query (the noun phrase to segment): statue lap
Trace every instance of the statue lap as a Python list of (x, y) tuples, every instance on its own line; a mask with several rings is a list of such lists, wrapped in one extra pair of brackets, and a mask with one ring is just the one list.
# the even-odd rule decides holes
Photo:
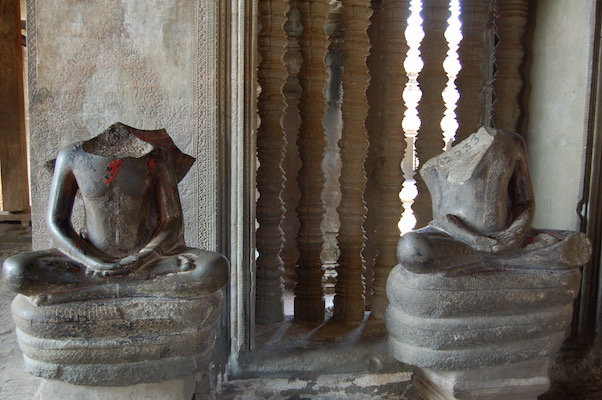
[(155, 262), (125, 275), (109, 276), (100, 276), (87, 273), (87, 267), (67, 256), (58, 249), (52, 249), (20, 254), (9, 258), (4, 262), (3, 275), (5, 284), (14, 292), (38, 298), (42, 303), (47, 302), (55, 303), (64, 300), (81, 300), (106, 297), (110, 298), (160, 295), (177, 298), (205, 296), (221, 289), (227, 283), (229, 267), (227, 259), (218, 253), (192, 248), (186, 248), (176, 254), (161, 257)]

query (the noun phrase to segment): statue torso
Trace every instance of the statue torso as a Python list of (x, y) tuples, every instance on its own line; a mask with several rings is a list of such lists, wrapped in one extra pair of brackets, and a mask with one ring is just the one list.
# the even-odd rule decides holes
[(449, 214), (460, 217), (466, 224), (479, 232), (489, 233), (501, 230), (508, 227), (510, 202), (508, 188), (513, 175), (518, 151), (516, 137), (502, 133), (491, 135), (484, 131), (479, 131), (446, 152), (428, 161), (421, 171), (432, 197), (434, 218)]
[(157, 202), (157, 168), (165, 167), (166, 161), (158, 149), (153, 149), (149, 152), (138, 157), (126, 156), (104, 156), (86, 152), (79, 143), (70, 150), (71, 168), (82, 198), (85, 210), (87, 238), (94, 246), (112, 256), (120, 257), (137, 251), (148, 243), (154, 234), (160, 222), (160, 209)]

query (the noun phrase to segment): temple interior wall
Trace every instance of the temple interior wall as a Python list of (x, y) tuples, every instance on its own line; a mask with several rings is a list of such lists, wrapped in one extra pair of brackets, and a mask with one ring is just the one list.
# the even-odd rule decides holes
[(180, 192), (186, 224), (186, 235), (188, 245), (210, 249), (216, 248), (216, 194), (215, 53), (215, 2), (177, 0), (133, 2), (117, 0), (99, 1), (52, 0), (44, 1), (31, 0), (27, 2), (31, 145), (31, 170), (33, 243), (35, 249), (52, 247), (45, 221), (51, 174), (44, 166), (47, 161), (53, 159), (64, 144), (94, 137), (116, 121), (141, 129), (166, 129), (181, 150), (198, 160), (180, 185)]

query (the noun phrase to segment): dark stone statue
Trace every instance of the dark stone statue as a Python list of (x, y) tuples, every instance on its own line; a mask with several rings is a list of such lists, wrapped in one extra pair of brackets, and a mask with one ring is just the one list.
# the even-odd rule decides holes
[[(223, 299), (222, 289), (228, 281), (229, 264), (226, 258), (214, 252), (187, 247), (184, 242), (183, 219), (177, 185), (195, 160), (179, 151), (165, 130), (139, 130), (117, 123), (92, 139), (72, 144), (62, 149), (55, 162), (49, 205), (48, 223), (57, 248), (18, 255), (7, 259), (3, 268), (3, 280), (9, 288), (18, 293), (12, 307), (19, 342), (28, 371), (37, 376), (80, 385), (107, 386), (125, 386), (162, 381), (188, 379), (198, 372), (208, 369), (215, 341), (215, 331)], [(76, 196), (80, 193), (85, 215), (84, 229), (76, 233), (72, 220)]]
[[(7, 259), (4, 265), (4, 281), (13, 291), (29, 296), (41, 297), (50, 300), (72, 296), (76, 298), (119, 297), (161, 292), (171, 296), (182, 297), (212, 293), (224, 286), (228, 277), (228, 261), (217, 253), (187, 247), (184, 242), (182, 214), (177, 185), (195, 160), (181, 153), (164, 130), (152, 131), (139, 130), (117, 123), (92, 139), (72, 144), (62, 149), (56, 159), (49, 204), (48, 223), (57, 248), (20, 255)], [(74, 230), (71, 218), (77, 191), (81, 194), (85, 211), (85, 230), (78, 233)]]

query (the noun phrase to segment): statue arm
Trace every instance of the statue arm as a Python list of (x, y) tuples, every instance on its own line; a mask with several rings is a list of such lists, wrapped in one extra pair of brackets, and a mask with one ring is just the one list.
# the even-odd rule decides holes
[(59, 153), (56, 161), (49, 201), (48, 224), (51, 235), (58, 249), (73, 259), (88, 267), (98, 270), (109, 270), (117, 268), (115, 263), (106, 262), (107, 256), (82, 238), (74, 229), (71, 222), (74, 202), (78, 187), (71, 165), (65, 150)]
[(491, 252), (498, 242), (495, 239), (479, 233), (465, 224), (459, 217), (451, 214), (447, 214), (433, 220), (429, 224), (429, 226), (445, 233), (457, 240), (465, 243), (477, 251), (486, 252)]
[(517, 138), (517, 157), (513, 174), (509, 184), (508, 191), (511, 207), (509, 215), (512, 219), (508, 228), (492, 236), (499, 242), (494, 248), (494, 251), (502, 251), (521, 246), (530, 231), (534, 213), (534, 198), (532, 189), (530, 176), (527, 159), (527, 155), (524, 143), (521, 138)]

